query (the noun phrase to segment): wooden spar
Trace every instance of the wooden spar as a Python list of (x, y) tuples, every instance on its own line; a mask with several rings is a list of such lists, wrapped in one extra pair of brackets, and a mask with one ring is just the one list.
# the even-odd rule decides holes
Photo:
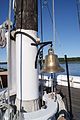
[(37, 31), (38, 29), (38, 12), (37, 1), (39, 0), (23, 0), (23, 8), (22, 13), (22, 18), (21, 15), (21, 2), (22, 0), (18, 1), (19, 0), (15, 0), (16, 4), (16, 10), (15, 14), (16, 18), (16, 29), (20, 29), (21, 27), (21, 17), (22, 19), (22, 29), (30, 30), (34, 30)]

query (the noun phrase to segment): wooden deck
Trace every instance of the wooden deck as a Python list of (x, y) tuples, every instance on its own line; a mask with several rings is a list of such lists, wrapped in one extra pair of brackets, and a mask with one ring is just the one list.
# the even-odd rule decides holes
[[(73, 118), (74, 118), (74, 120), (80, 120), (80, 89), (76, 89), (76, 88), (71, 88), (72, 112), (73, 113)], [(68, 87), (65, 87), (65, 86), (58, 86), (58, 91), (61, 90), (63, 94), (67, 97), (64, 98), (65, 103), (68, 110), (69, 110), (69, 96), (68, 96)], [(65, 98), (67, 98), (65, 99)], [(66, 103), (67, 103), (67, 104)]]

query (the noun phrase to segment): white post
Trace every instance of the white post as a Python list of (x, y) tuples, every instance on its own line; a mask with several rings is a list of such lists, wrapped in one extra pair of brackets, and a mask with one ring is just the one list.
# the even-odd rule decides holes
[(11, 72), (11, 58), (10, 60), (11, 52), (11, 47), (10, 34), (10, 25), (11, 11), (11, 2), (13, 1), (9, 0), (9, 11), (8, 24), (8, 51), (7, 60), (8, 66), (7, 64), (8, 70), (8, 119), (10, 116), (10, 105), (9, 107), (10, 101), (10, 86)]
[(16, 41), (11, 40), (11, 89), (14, 90), (12, 91), (16, 93)]

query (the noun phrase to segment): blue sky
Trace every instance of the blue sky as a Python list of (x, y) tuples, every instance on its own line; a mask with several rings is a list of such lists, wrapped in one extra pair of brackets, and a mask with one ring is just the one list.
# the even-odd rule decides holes
[[(66, 54), (70, 57), (74, 57), (79, 56), (80, 58), (80, 34), (78, 20), (77, 13), (76, 4), (76, 0), (55, 0), (55, 14), (56, 30), (56, 41), (55, 50), (56, 48), (55, 52), (59, 55), (57, 56), (64, 57), (65, 53)], [(44, 23), (43, 25), (44, 27), (44, 39), (53, 39), (52, 36), (52, 31), (51, 33), (52, 25), (50, 19), (49, 14), (46, 9), (47, 8), (43, 8), (43, 14), (45, 14), (45, 17), (43, 18), (44, 20), (43, 19)], [(49, 9), (51, 5), (51, 4), (50, 2), (49, 5)], [(52, 0), (50, 0), (51, 3)]]
[[(56, 29), (56, 38), (55, 49), (55, 53), (60, 57), (64, 57), (65, 53), (66, 55), (67, 53), (68, 57), (80, 57), (80, 34), (78, 21), (76, 5), (76, 0), (55, 0), (55, 13)], [(42, 10), (43, 8), (43, 40), (45, 41), (49, 40), (53, 40), (52, 23), (49, 12), (46, 6), (43, 5)], [(0, 0), (0, 24), (1, 24), (7, 19), (8, 15), (8, 4), (9, 0)], [(6, 61), (6, 49), (0, 49), (0, 61)], [(47, 0), (48, 1), (49, 9), (52, 17), (52, 0)], [(40, 26), (38, 29), (39, 34), (38, 32), (39, 37), (40, 35)], [(47, 49), (46, 48), (43, 50), (47, 52)], [(40, 12), (38, 18), (40, 19)], [(39, 21), (40, 23), (40, 20)]]

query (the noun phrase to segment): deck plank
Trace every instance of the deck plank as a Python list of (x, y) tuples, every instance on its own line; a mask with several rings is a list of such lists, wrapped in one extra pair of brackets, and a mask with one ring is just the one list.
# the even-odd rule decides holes
[[(70, 88), (71, 92), (72, 108), (72, 112), (74, 117), (73, 116), (74, 120), (80, 120), (80, 89), (78, 88)], [(69, 106), (69, 100), (68, 91), (68, 87), (64, 86), (59, 86), (58, 84), (58, 91), (61, 90), (64, 95), (65, 95), (67, 99), (67, 104), (69, 109), (70, 104)], [(65, 99), (64, 102), (66, 103)]]

